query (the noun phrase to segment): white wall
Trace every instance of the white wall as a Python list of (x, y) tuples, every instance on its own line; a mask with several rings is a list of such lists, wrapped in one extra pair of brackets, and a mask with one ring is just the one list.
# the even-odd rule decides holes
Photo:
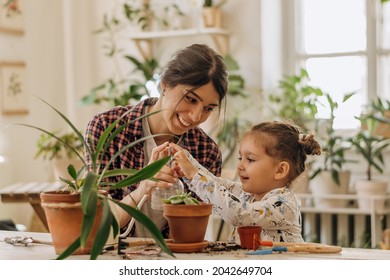
[[(104, 57), (102, 51), (102, 38), (92, 33), (101, 24), (103, 13), (112, 11), (114, 4), (121, 1), (89, 0), (36, 0), (32, 1), (24, 1), (25, 35), (19, 36), (0, 33), (0, 60), (23, 60), (27, 66), (27, 88), (29, 93), (38, 95), (65, 113), (82, 129), (93, 115), (104, 108), (95, 106), (79, 107), (74, 104), (91, 89), (104, 79), (112, 76), (113, 70), (111, 62)], [(230, 42), (230, 52), (239, 63), (242, 69), (242, 74), (246, 79), (248, 88), (257, 94), (260, 90), (264, 72), (269, 73), (262, 65), (261, 45), (262, 29), (267, 27), (260, 19), (260, 6), (263, 1), (253, 0), (244, 1), (228, 1), (223, 7), (224, 16), (223, 25), (231, 31)], [(51, 179), (51, 165), (43, 160), (33, 160), (36, 151), (35, 142), (39, 134), (37, 131), (22, 127), (11, 127), (0, 131), (0, 155), (6, 156), (7, 161), (0, 165), (0, 187), (19, 181), (46, 181)], [(25, 115), (0, 115), (0, 128), (12, 123), (21, 122), (30, 123), (50, 130), (61, 128), (62, 123), (48, 107), (32, 96), (29, 100), (29, 113)], [(213, 46), (213, 41), (206, 37), (176, 39), (160, 41), (155, 52), (162, 64), (166, 62), (175, 51), (191, 43), (206, 43)], [(0, 219), (12, 219), (17, 223), (29, 225), (32, 209), (26, 204), (0, 203)], [(128, 52), (136, 56), (140, 55), (132, 42), (125, 42)], [(273, 48), (268, 46), (267, 57), (272, 53)], [(277, 53), (271, 57), (279, 57)], [(275, 65), (274, 70), (280, 67)]]
[[(36, 94), (62, 109), (65, 102), (64, 79), (64, 71), (62, 21), (61, 1), (41, 0), (35, 1), (24, 1), (25, 17), (25, 35), (19, 36), (4, 34), (0, 34), (0, 59), (5, 60), (20, 60), (25, 62), (27, 66), (27, 88), (28, 94)], [(1, 148), (0, 153), (6, 156), (7, 160), (1, 169), (0, 186), (16, 181), (45, 180), (49, 179), (46, 165), (40, 161), (34, 161), (36, 132), (25, 128), (13, 126), (1, 131)], [(29, 96), (29, 113), (25, 115), (1, 115), (0, 123), (2, 128), (7, 124), (19, 122), (37, 124), (50, 129), (57, 126), (55, 119), (51, 118), (49, 113), (39, 102), (36, 98)], [(21, 204), (17, 205), (9, 205), (1, 204), (0, 218), (11, 218), (17, 223), (28, 224), (32, 211), (28, 205)]]

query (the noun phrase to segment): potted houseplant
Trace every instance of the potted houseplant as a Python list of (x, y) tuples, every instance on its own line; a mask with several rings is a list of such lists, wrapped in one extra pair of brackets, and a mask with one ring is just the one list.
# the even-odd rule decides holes
[[(62, 141), (56, 139), (45, 133), (41, 133), (36, 143), (37, 147), (37, 151), (34, 158), (41, 158), (52, 161), (53, 165), (54, 176), (56, 180), (60, 177), (70, 179), (72, 178), (67, 175), (66, 168), (70, 163), (77, 169), (82, 168), (82, 161), (78, 158), (76, 153), (72, 150), (67, 147), (71, 146), (75, 148), (77, 152), (82, 153), (84, 149), (82, 141), (78, 138), (77, 134), (72, 131), (67, 132), (54, 131), (50, 133), (57, 135)], [(63, 143), (65, 141), (66, 145)]]
[(378, 97), (372, 100), (366, 109), (367, 109), (367, 112), (363, 113), (361, 119), (361, 123), (362, 129), (367, 129), (367, 120), (371, 119), (376, 118), (377, 122), (375, 122), (375, 128), (373, 128), (373, 132), (375, 135), (379, 135), (390, 139), (390, 125), (389, 127), (390, 119), (390, 101), (382, 99)]
[(275, 109), (274, 109), (273, 114), (282, 119), (292, 121), (303, 129), (305, 133), (315, 129), (315, 123), (318, 110), (317, 106), (318, 98), (324, 95), (321, 89), (309, 85), (310, 79), (306, 69), (300, 69), (299, 74), (295, 74), (290, 76), (286, 76), (279, 81), (279, 88), (280, 92), (269, 94), (269, 100)]
[[(323, 152), (322, 163), (316, 166), (313, 163), (313, 171), (309, 178), (311, 192), (315, 195), (342, 194), (347, 194), (349, 190), (349, 185), (351, 174), (350, 170), (344, 170), (343, 165), (348, 162), (353, 162), (345, 158), (345, 152), (348, 148), (346, 139), (339, 135), (337, 135), (333, 126), (335, 118), (335, 111), (338, 107), (338, 103), (333, 100), (330, 95), (326, 93), (325, 95), (330, 111), (330, 115), (324, 135), (321, 145), (323, 148)], [(317, 207), (344, 207), (348, 204), (346, 200), (339, 200), (314, 198), (314, 201)], [(350, 93), (345, 95), (342, 101), (344, 103), (355, 93)]]
[[(140, 170), (129, 169), (109, 170), (110, 163), (104, 167), (100, 167), (100, 160), (110, 143), (120, 131), (130, 124), (121, 122), (126, 113), (119, 118), (104, 131), (98, 142), (96, 149), (92, 150), (87, 144), (88, 139), (84, 139), (84, 137), (69, 119), (53, 106), (41, 99), (46, 104), (52, 108), (72, 129), (83, 144), (86, 153), (88, 153), (92, 161), (92, 165), (88, 168), (83, 156), (75, 148), (53, 133), (36, 126), (22, 123), (16, 124), (36, 129), (58, 140), (75, 153), (83, 163), (83, 167), (77, 171), (72, 164), (66, 169), (73, 180), (60, 179), (67, 184), (67, 190), (41, 194), (42, 204), (44, 208), (55, 248), (57, 243), (68, 237), (62, 230), (53, 229), (51, 223), (62, 219), (58, 219), (59, 211), (74, 210), (70, 218), (64, 219), (75, 225), (77, 229), (70, 232), (77, 233), (74, 237), (68, 238), (69, 244), (56, 250), (59, 259), (63, 259), (74, 253), (84, 254), (89, 253), (91, 259), (96, 259), (101, 252), (111, 234), (115, 237), (119, 234), (119, 225), (115, 216), (116, 205), (122, 208), (135, 219), (143, 224), (165, 253), (172, 255), (171, 251), (167, 246), (158, 228), (149, 218), (137, 209), (112, 199), (104, 191), (111, 189), (124, 187), (152, 177), (168, 162), (169, 157), (164, 158), (149, 165)], [(124, 179), (117, 183), (111, 184), (104, 181), (110, 176), (125, 175)], [(59, 197), (65, 194), (66, 199), (70, 197), (70, 203), (62, 202)], [(57, 215), (53, 218), (49, 217), (50, 211), (54, 209)], [(128, 145), (122, 150), (129, 148), (145, 138)], [(110, 159), (111, 163), (119, 155), (115, 155)], [(75, 221), (77, 215), (81, 217), (81, 221)], [(66, 224), (65, 229), (70, 228), (70, 224)], [(54, 233), (62, 234), (59, 238)], [(90, 249), (86, 250), (87, 245), (91, 245)], [(59, 207), (65, 205), (64, 209)], [(140, 116), (145, 117), (151, 114)], [(75, 211), (79, 212), (76, 216)], [(92, 234), (96, 235), (90, 238)]]
[(212, 1), (214, 0), (205, 0), (204, 2), (202, 11), (203, 15), (204, 27), (210, 28), (212, 27), (221, 28), (222, 26), (222, 15), (220, 7), (224, 4), (225, 4), (226, 0)]
[(199, 202), (196, 198), (192, 197), (190, 192), (186, 193), (182, 192), (163, 200), (163, 215), (167, 220), (169, 225), (171, 238), (173, 242), (167, 243), (170, 248), (174, 251), (184, 251), (188, 250), (187, 252), (199, 250), (207, 246), (208, 242), (204, 240), (209, 218), (212, 212), (212, 204), (203, 203)]
[[(390, 140), (374, 133), (378, 120), (369, 115), (365, 115), (364, 117), (367, 124), (367, 129), (361, 130), (354, 136), (348, 139), (349, 141), (356, 150), (366, 162), (367, 165), (366, 170), (366, 177), (367, 178), (355, 181), (355, 187), (358, 198), (358, 204), (361, 209), (372, 209), (372, 203), (375, 202), (375, 209), (381, 211), (384, 207), (385, 199), (375, 199), (375, 201), (371, 198), (367, 198), (367, 196), (374, 195), (378, 196), (385, 195), (387, 191), (388, 183), (387, 181), (376, 179), (373, 178), (373, 169), (380, 173), (383, 173), (385, 162), (383, 156), (383, 152), (390, 144)], [(363, 116), (359, 118), (362, 121)]]

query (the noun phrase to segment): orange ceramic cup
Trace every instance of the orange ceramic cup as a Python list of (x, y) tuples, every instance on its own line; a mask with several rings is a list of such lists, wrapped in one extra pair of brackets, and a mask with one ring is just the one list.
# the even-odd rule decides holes
[(255, 250), (259, 247), (259, 242), (261, 239), (262, 226), (244, 226), (242, 227), (238, 227), (237, 229), (239, 234), (241, 246), (242, 248)]

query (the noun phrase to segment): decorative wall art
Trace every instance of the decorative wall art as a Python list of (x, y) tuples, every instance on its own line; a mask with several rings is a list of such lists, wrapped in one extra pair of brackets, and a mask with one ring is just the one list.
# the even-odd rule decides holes
[(0, 103), (3, 114), (28, 114), (28, 96), (26, 90), (26, 68), (25, 63), (21, 62), (0, 62), (0, 93), (1, 99)]
[(22, 4), (22, 0), (0, 0), (0, 32), (13, 33), (13, 34), (22, 35), (24, 32), (24, 21)]

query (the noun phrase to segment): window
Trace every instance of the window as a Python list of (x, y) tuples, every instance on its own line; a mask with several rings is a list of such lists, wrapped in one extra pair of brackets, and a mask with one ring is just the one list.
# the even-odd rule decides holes
[[(306, 68), (309, 74), (312, 85), (319, 87), (330, 94), (339, 104), (339, 108), (336, 113), (335, 129), (357, 129), (361, 123), (354, 118), (359, 115), (371, 98), (378, 96), (390, 100), (390, 2), (381, 4), (381, 0), (294, 0), (294, 7), (290, 7), (289, 15), (293, 15), (292, 24), (288, 24), (295, 30), (290, 30), (293, 38), (288, 46), (295, 50), (291, 65), (293, 69)], [(323, 106), (319, 106), (318, 118), (329, 118), (329, 109)], [(344, 104), (340, 105), (343, 95), (351, 92), (356, 92), (354, 96)]]

